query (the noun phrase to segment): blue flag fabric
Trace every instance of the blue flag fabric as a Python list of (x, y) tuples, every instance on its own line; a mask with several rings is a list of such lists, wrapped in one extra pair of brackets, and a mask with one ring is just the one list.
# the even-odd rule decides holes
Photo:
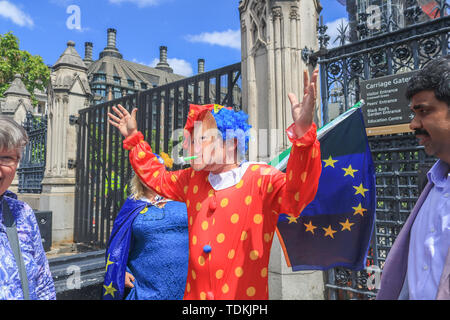
[(138, 214), (151, 204), (141, 200), (135, 200), (129, 197), (125, 202), (117, 216), (114, 223), (109, 242), (108, 248), (105, 255), (106, 265), (106, 269), (103, 288), (103, 300), (122, 300), (124, 297), (124, 284), (132, 233), (132, 225), (134, 220)]
[(353, 108), (319, 131), (318, 136), (321, 145), (322, 169), (318, 190), (315, 198), (302, 212), (299, 218), (291, 217), (285, 214), (280, 215), (278, 223), (278, 235), (288, 264), (292, 267), (293, 271), (304, 270), (325, 270), (339, 266), (355, 270), (361, 270), (365, 268), (366, 260), (374, 223), (376, 205), (375, 172), (366, 134), (362, 114), (360, 108)]
[(346, 1), (348, 0), (337, 0), (341, 5), (346, 6)]

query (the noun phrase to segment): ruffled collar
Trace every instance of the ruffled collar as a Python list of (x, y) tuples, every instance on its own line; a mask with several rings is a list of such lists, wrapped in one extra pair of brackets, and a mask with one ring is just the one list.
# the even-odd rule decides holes
[(264, 162), (250, 162), (246, 161), (241, 163), (239, 167), (232, 169), (228, 171), (217, 174), (209, 173), (208, 179), (211, 185), (216, 191), (225, 189), (235, 185), (241, 180), (246, 171), (250, 165), (255, 164), (267, 164)]

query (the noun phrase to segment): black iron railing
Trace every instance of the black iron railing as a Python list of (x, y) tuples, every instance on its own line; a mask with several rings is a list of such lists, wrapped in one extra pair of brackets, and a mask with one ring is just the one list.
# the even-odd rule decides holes
[(27, 113), (24, 123), (22, 124), (27, 133), (29, 138), (29, 142), (23, 153), (18, 171), (18, 179), (19, 177), (18, 190), (19, 193), (42, 193), (42, 187), (41, 183), (43, 179), (45, 171), (46, 159), (47, 124), (47, 116), (38, 117), (34, 117), (31, 113)]

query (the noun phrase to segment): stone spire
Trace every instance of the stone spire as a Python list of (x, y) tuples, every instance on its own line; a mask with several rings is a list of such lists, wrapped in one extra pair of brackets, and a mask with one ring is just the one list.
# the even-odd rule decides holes
[(108, 28), (110, 29), (107, 29), (107, 45), (104, 50), (100, 53), (100, 59), (106, 56), (110, 56), (115, 57), (121, 59), (123, 58), (122, 54), (119, 51), (116, 46), (116, 40), (117, 30), (112, 28)]
[(160, 46), (160, 62), (157, 64), (156, 69), (162, 70), (167, 72), (169, 73), (173, 73), (173, 70), (169, 65), (167, 61), (167, 47), (165, 46)]
[(75, 43), (72, 41), (68, 41), (66, 50), (63, 53), (54, 65), (53, 70), (55, 71), (62, 67), (68, 67), (80, 70), (81, 71), (86, 71), (87, 69), (86, 65), (85, 64), (78, 53), (75, 48)]
[(14, 80), (11, 83), (10, 87), (4, 92), (4, 96), (6, 97), (10, 95), (29, 97), (31, 96), (30, 92), (28, 91), (22, 81), (22, 77), (19, 73), (14, 76)]

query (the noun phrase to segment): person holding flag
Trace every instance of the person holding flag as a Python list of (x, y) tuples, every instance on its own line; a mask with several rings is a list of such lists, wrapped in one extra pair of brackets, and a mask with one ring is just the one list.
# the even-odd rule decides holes
[(242, 161), (248, 146), (248, 132), (247, 115), (218, 105), (191, 105), (186, 123), (184, 147), (188, 148), (191, 155), (191, 168), (169, 172), (159, 162), (141, 133), (137, 130), (136, 107), (130, 114), (123, 106), (113, 107), (115, 114), (108, 113), (110, 124), (118, 128), (125, 139), (122, 144), (129, 152), (130, 161), (139, 178), (148, 186), (165, 197), (186, 203), (188, 214), (189, 242), (189, 264), (184, 299), (268, 299), (268, 266), (270, 251), (279, 213), (285, 213), (296, 218), (315, 196), (321, 171), (320, 148), (313, 119), (315, 105), (318, 70), (314, 70), (310, 83), (306, 71), (304, 75), (304, 94), (302, 102), (298, 102), (294, 94), (289, 94), (294, 122), (286, 131), (292, 144), (292, 150), (286, 174), (267, 164)]

